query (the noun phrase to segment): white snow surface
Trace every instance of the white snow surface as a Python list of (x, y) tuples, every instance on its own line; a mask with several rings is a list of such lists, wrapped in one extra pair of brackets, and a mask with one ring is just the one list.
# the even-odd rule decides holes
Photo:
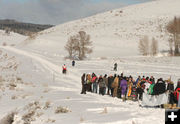
[[(134, 76), (145, 74), (146, 75), (153, 75), (157, 78), (160, 77), (167, 78), (171, 75), (173, 80), (177, 80), (180, 73), (179, 71), (180, 67), (177, 63), (180, 62), (180, 58), (171, 58), (167, 57), (157, 58), (139, 58), (134, 60), (131, 58), (111, 60), (101, 60), (97, 59), (84, 61), (80, 61), (76, 63), (76, 67), (70, 67), (71, 61), (64, 61), (63, 59), (55, 60), (51, 58), (35, 53), (31, 53), (27, 51), (22, 50), (7, 46), (5, 47), (1, 47), (3, 53), (8, 53), (8, 55), (15, 56), (19, 67), (18, 68), (15, 74), (22, 79), (24, 83), (17, 83), (17, 87), (13, 90), (8, 89), (6, 86), (4, 91), (1, 91), (0, 106), (0, 117), (4, 117), (6, 114), (16, 110), (18, 113), (15, 120), (14, 124), (23, 124), (22, 117), (31, 110), (34, 110), (33, 107), (28, 107), (29, 104), (35, 101), (38, 103), (39, 109), (35, 110), (34, 120), (30, 123), (35, 124), (43, 124), (50, 123), (53, 119), (55, 124), (63, 123), (68, 124), (76, 124), (80, 123), (85, 124), (133, 124), (131, 123), (140, 124), (149, 124), (154, 123), (163, 124), (165, 120), (164, 115), (165, 110), (158, 108), (147, 108), (139, 107), (138, 102), (134, 102), (130, 101), (122, 102), (122, 100), (117, 98), (113, 98), (107, 95), (103, 96), (96, 94), (88, 93), (84, 95), (80, 95), (81, 89), (81, 82), (80, 77), (83, 73), (94, 72), (99, 75), (107, 73), (108, 74), (115, 74), (111, 69), (111, 65), (115, 60), (118, 64), (119, 68), (118, 74), (123, 71), (126, 76), (130, 74)], [(63, 113), (55, 114), (55, 111), (58, 106), (66, 107), (71, 111), (67, 113)], [(61, 71), (61, 65), (66, 62), (68, 69), (67, 75), (63, 75)], [(44, 109), (46, 101), (50, 103), (49, 108)], [(16, 96), (16, 98), (12, 100), (12, 96)], [(108, 113), (104, 112), (106, 107), (107, 112)], [(170, 64), (172, 66), (166, 66)]]
[[(128, 101), (124, 102), (120, 99), (111, 97), (107, 95), (103, 96), (87, 92), (87, 94), (80, 94), (81, 90), (81, 75), (84, 73), (90, 73), (95, 72), (97, 75), (112, 74), (116, 73), (111, 69), (116, 61), (118, 65), (117, 75), (123, 72), (126, 76), (132, 75), (135, 79), (139, 75), (149, 76), (153, 75), (156, 79), (160, 77), (167, 80), (170, 76), (175, 84), (180, 74), (180, 57), (166, 57), (162, 56), (152, 57), (144, 57), (138, 56), (137, 45), (138, 39), (144, 35), (155, 36), (162, 45), (167, 43), (167, 36), (165, 32), (160, 32), (158, 26), (160, 24), (164, 27), (168, 20), (173, 19), (174, 15), (178, 15), (180, 12), (179, 6), (180, 2), (179, 0), (158, 0), (156, 1), (131, 6), (96, 15), (91, 17), (63, 24), (39, 33), (35, 40), (26, 40), (17, 47), (7, 46), (0, 46), (0, 120), (12, 111), (16, 111), (15, 122), (12, 124), (23, 124), (28, 115), (32, 117), (29, 117), (31, 124), (48, 124), (52, 123), (57, 124), (115, 124), (164, 124), (165, 120), (165, 110), (158, 108), (150, 108), (140, 107), (138, 102)], [(76, 61), (76, 66), (71, 68), (71, 61), (64, 59), (65, 54), (64, 46), (69, 36), (78, 32), (80, 30), (84, 30), (91, 35), (95, 50), (90, 59), (87, 59), (83, 61)], [(56, 108), (60, 106), (67, 107), (70, 111), (66, 113), (55, 113)], [(63, 64), (67, 65), (68, 74), (63, 75), (61, 69)], [(13, 43), (21, 42), (19, 36), (15, 36)], [(168, 47), (164, 45), (163, 49)], [(119, 13), (122, 9), (123, 13)], [(16, 85), (14, 88), (14, 82)]]
[(24, 36), (17, 33), (11, 32), (9, 33), (11, 34), (6, 34), (4, 30), (0, 30), (0, 45), (3, 45), (1, 44), (6, 43), (8, 45), (12, 45), (12, 46), (16, 45), (20, 43), (26, 39), (27, 39), (27, 36)]
[(93, 45), (94, 51), (91, 56), (94, 57), (109, 57), (136, 56), (139, 54), (138, 49), (138, 45), (139, 39), (147, 35), (151, 41), (152, 37), (158, 40), (159, 44), (159, 51), (168, 50), (168, 41), (169, 35), (165, 29), (165, 27), (169, 21), (173, 19), (175, 16), (180, 17), (180, 10), (179, 8), (180, 4), (180, 0), (157, 0), (149, 2), (135, 5), (133, 5), (118, 9), (95, 15), (90, 17), (77, 20), (65, 23), (51, 28), (41, 32), (37, 34), (36, 40), (26, 40), (25, 44), (29, 44), (26, 46), (32, 49), (36, 50), (40, 50), (45, 53), (47, 49), (52, 49), (48, 52), (52, 55), (57, 53), (59, 54), (63, 54), (63, 56), (67, 56), (67, 52), (63, 49), (69, 37), (77, 33), (82, 30), (91, 36), (91, 41), (93, 41)]

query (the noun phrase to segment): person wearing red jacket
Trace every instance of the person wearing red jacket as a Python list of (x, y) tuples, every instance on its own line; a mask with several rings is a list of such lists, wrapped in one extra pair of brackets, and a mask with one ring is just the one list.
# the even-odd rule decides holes
[(176, 98), (176, 103), (178, 103), (180, 91), (180, 78), (177, 83), (177, 86), (176, 86), (174, 94)]
[(65, 74), (66, 74), (67, 69), (65, 63), (62, 67), (62, 73)]

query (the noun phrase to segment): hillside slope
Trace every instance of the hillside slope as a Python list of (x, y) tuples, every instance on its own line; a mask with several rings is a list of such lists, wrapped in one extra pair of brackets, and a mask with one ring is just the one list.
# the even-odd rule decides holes
[(31, 49), (45, 51), (49, 48), (49, 54), (62, 54), (62, 56), (66, 56), (66, 53), (64, 49), (64, 46), (67, 41), (68, 37), (76, 33), (81, 30), (85, 31), (91, 35), (91, 39), (93, 42), (94, 50), (93, 57), (102, 57), (106, 56), (110, 57), (125, 56), (133, 56), (138, 55), (138, 43), (139, 39), (145, 35), (148, 35), (150, 39), (153, 37), (159, 41), (160, 50), (168, 50), (168, 41), (167, 43), (168, 37), (166, 30), (165, 32), (165, 27), (169, 20), (173, 19), (175, 15), (176, 16), (180, 16), (180, 10), (179, 8), (180, 4), (180, 0), (159, 0), (140, 4), (134, 5), (123, 8), (118, 9), (95, 15), (90, 17), (74, 21), (59, 25), (41, 32), (40, 32), (35, 40), (26, 41), (27, 46)]
[(24, 41), (27, 37), (28, 36), (24, 36), (20, 34), (12, 32), (9, 33), (11, 34), (6, 34), (5, 31), (1, 30), (0, 31), (0, 45), (6, 44), (7, 45), (13, 45), (13, 46), (19, 43)]

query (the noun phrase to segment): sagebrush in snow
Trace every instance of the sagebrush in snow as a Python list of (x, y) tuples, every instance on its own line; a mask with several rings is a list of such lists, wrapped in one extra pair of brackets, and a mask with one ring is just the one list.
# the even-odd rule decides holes
[(14, 121), (14, 117), (16, 113), (17, 112), (11, 112), (11, 113), (7, 115), (3, 118), (0, 120), (0, 124), (12, 124)]
[(55, 112), (56, 114), (61, 113), (65, 113), (72, 112), (66, 107), (64, 107), (60, 106), (56, 108)]
[(46, 109), (50, 108), (50, 106), (51, 102), (49, 101), (48, 100), (45, 104), (44, 109)]
[(18, 98), (16, 95), (14, 95), (10, 97), (12, 98), (10, 99), (14, 100)]
[(49, 119), (45, 122), (48, 123), (54, 123), (56, 120), (48, 118)]

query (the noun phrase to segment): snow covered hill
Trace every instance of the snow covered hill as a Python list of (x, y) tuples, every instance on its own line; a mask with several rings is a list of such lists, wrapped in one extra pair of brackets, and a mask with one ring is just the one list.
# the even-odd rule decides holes
[(168, 35), (164, 28), (168, 22), (170, 20), (174, 18), (174, 16), (180, 16), (180, 10), (179, 8), (180, 4), (180, 0), (157, 0), (155, 1), (149, 2), (130, 6), (110, 11), (92, 16), (87, 18), (81, 19), (63, 24), (57, 26), (44, 31), (39, 33), (35, 40), (27, 41), (29, 48), (36, 50), (40, 50), (45, 53), (46, 49), (51, 49), (48, 53), (52, 55), (56, 54), (60, 54), (64, 56), (68, 54), (65, 53), (64, 46), (70, 36), (77, 33), (78, 31), (83, 30), (90, 34), (91, 38), (93, 42), (94, 50), (93, 57), (109, 57), (113, 56), (114, 57), (127, 56), (131, 56), (138, 55), (138, 49), (137, 47), (139, 39), (146, 35), (152, 40), (152, 37), (156, 38), (159, 42), (160, 50), (168, 50)]
[(26, 39), (27, 39), (27, 36), (25, 36), (12, 32), (9, 33), (11, 34), (6, 34), (5, 31), (1, 30), (0, 31), (0, 45), (3, 45), (4, 44), (13, 46), (18, 44), (22, 42)]

